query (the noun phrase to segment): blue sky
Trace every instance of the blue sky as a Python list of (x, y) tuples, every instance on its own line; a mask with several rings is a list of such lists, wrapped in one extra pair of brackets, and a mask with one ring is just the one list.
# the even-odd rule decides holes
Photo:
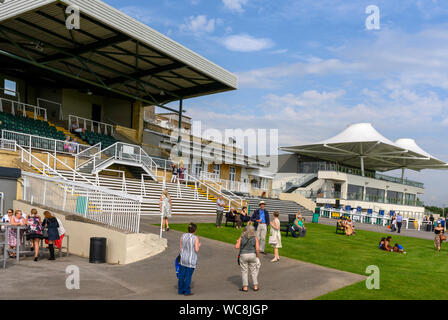
[[(393, 141), (400, 138), (414, 138), (422, 148), (440, 159), (448, 161), (448, 1), (436, 0), (350, 0), (275, 0), (161, 0), (157, 1), (107, 0), (109, 4), (121, 10), (237, 75), (239, 79), (239, 90), (186, 101), (187, 114), (210, 128), (278, 128), (280, 146), (320, 141), (334, 135), (351, 123), (371, 122), (378, 131)], [(448, 172), (424, 171), (420, 173), (408, 172), (408, 178), (426, 183), (426, 193), (423, 199), (429, 204), (448, 205), (445, 189)], [(380, 8), (381, 30), (366, 30), (365, 21), (368, 16), (365, 12), (367, 5), (376, 5)]]

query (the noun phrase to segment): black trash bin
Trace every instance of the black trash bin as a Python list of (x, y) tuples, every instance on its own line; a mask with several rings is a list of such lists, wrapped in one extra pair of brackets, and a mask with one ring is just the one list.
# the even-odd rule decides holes
[(94, 238), (90, 238), (90, 246), (89, 263), (93, 263), (97, 264), (106, 263), (106, 238), (92, 237)]

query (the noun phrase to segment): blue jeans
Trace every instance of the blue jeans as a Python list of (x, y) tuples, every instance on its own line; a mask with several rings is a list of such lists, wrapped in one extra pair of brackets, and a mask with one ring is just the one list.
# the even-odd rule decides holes
[(195, 269), (194, 268), (190, 268), (180, 265), (179, 275), (178, 284), (178, 293), (181, 294), (187, 295), (191, 293), (191, 288), (190, 286), (193, 273)]

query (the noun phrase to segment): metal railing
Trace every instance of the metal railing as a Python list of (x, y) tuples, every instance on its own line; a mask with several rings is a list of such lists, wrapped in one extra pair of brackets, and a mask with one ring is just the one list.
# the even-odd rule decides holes
[(66, 154), (73, 155), (83, 151), (91, 147), (90, 146), (77, 143), (54, 139), (22, 133), (6, 130), (2, 130), (1, 138), (6, 140), (10, 140), (14, 141), (19, 145), (30, 150), (37, 150), (51, 152), (56, 155), (57, 154)]
[(14, 140), (0, 139), (0, 149), (10, 151), (17, 151), (16, 142)]
[(251, 184), (238, 181), (225, 180), (221, 180), (220, 182), (222, 186), (226, 189), (230, 190), (234, 192), (249, 193), (250, 191), (250, 185)]
[(41, 102), (48, 103), (53, 105), (57, 105), (59, 108), (59, 120), (63, 120), (63, 113), (62, 104), (57, 102), (41, 98), (37, 98), (37, 107), (41, 109), (45, 110), (45, 121), (47, 121), (47, 117), (46, 114), (47, 114), (46, 109), (41, 107)]
[(85, 185), (75, 182), (52, 178), (24, 172), (23, 175), (24, 183), (23, 200), (30, 202), (32, 204), (37, 204), (75, 214), (94, 221), (122, 230), (134, 233), (139, 233), (140, 227), (141, 206), (143, 198), (127, 194), (122, 194), (103, 188), (97, 186)]
[(97, 155), (101, 150), (101, 141), (93, 146), (90, 147), (80, 152), (75, 155), (75, 169), (77, 170), (83, 166), (83, 165), (91, 160), (93, 156)]
[(4, 98), (0, 98), (0, 112), (4, 111), (5, 104), (6, 105), (10, 104), (10, 113), (14, 115), (18, 114), (22, 114), (25, 118), (27, 111), (28, 111), (32, 113), (35, 120), (36, 120), (38, 116), (41, 116), (46, 122), (47, 120), (47, 110), (38, 106), (24, 103), (22, 102)]
[[(110, 124), (102, 122), (100, 122), (85, 118), (77, 116), (71, 115), (69, 115), (69, 130), (71, 130), (73, 122), (77, 122), (79, 126), (79, 127), (83, 128), (92, 132), (97, 132), (100, 134), (109, 135), (113, 135), (114, 131), (114, 126)], [(95, 131), (95, 127), (97, 128)]]
[[(218, 189), (196, 178), (185, 172), (184, 175), (184, 179), (179, 183), (185, 183), (186, 186), (189, 183), (193, 183), (196, 191), (199, 187), (206, 192), (206, 198), (209, 199), (210, 192), (214, 192), (218, 197), (221, 196), (228, 201), (230, 208), (234, 202), (236, 206), (242, 207), (245, 200), (229, 191), (228, 190), (229, 194), (224, 193), (222, 188)], [(199, 193), (197, 193), (197, 197), (199, 197)]]
[[(362, 176), (362, 172), (361, 169), (349, 167), (333, 163), (325, 162), (317, 162), (309, 164), (312, 166), (306, 170), (311, 172), (305, 172), (308, 173), (312, 173), (316, 174), (320, 171), (332, 171), (344, 173), (353, 175)], [(382, 180), (404, 185), (407, 185), (424, 189), (424, 184), (420, 182), (394, 177), (369, 171), (365, 171), (364, 177), (378, 180)]]
[(111, 160), (127, 161), (136, 163), (141, 164), (152, 177), (155, 180), (157, 180), (157, 174), (158, 166), (154, 161), (140, 146), (118, 142), (107, 148), (96, 153), (92, 155), (83, 155), (86, 160), (83, 164), (83, 166), (87, 165), (88, 163), (92, 163), (92, 172), (96, 172), (103, 164)]
[(203, 173), (199, 179), (193, 175), (189, 175), (194, 178), (203, 182), (207, 185), (211, 183), (215, 186), (214, 188), (218, 190), (219, 190), (220, 194), (226, 194), (231, 197), (234, 201), (240, 202), (241, 206), (244, 200), (243, 198), (235, 194), (226, 186), (215, 180), (220, 180), (217, 174), (213, 173), (210, 173), (200, 172)]

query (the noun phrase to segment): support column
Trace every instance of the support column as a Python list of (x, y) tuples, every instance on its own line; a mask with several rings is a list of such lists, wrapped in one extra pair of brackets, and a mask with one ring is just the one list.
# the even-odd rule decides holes
[(363, 177), (365, 177), (364, 161), (364, 157), (362, 156), (360, 157), (361, 165), (361, 172)]
[(144, 110), (143, 103), (140, 101), (136, 101), (133, 103), (133, 107), (132, 128), (137, 131), (136, 132), (136, 138), (135, 136), (136, 141), (140, 144), (142, 144), (143, 140), (144, 119)]
[(179, 102), (179, 111), (178, 130), (179, 130), (178, 137), (178, 156), (181, 157), (182, 153), (181, 145), (182, 139), (182, 126), (183, 108), (183, 99), (180, 99)]
[(401, 177), (402, 183), (404, 183), (405, 175), (405, 168), (402, 168), (402, 173)]

